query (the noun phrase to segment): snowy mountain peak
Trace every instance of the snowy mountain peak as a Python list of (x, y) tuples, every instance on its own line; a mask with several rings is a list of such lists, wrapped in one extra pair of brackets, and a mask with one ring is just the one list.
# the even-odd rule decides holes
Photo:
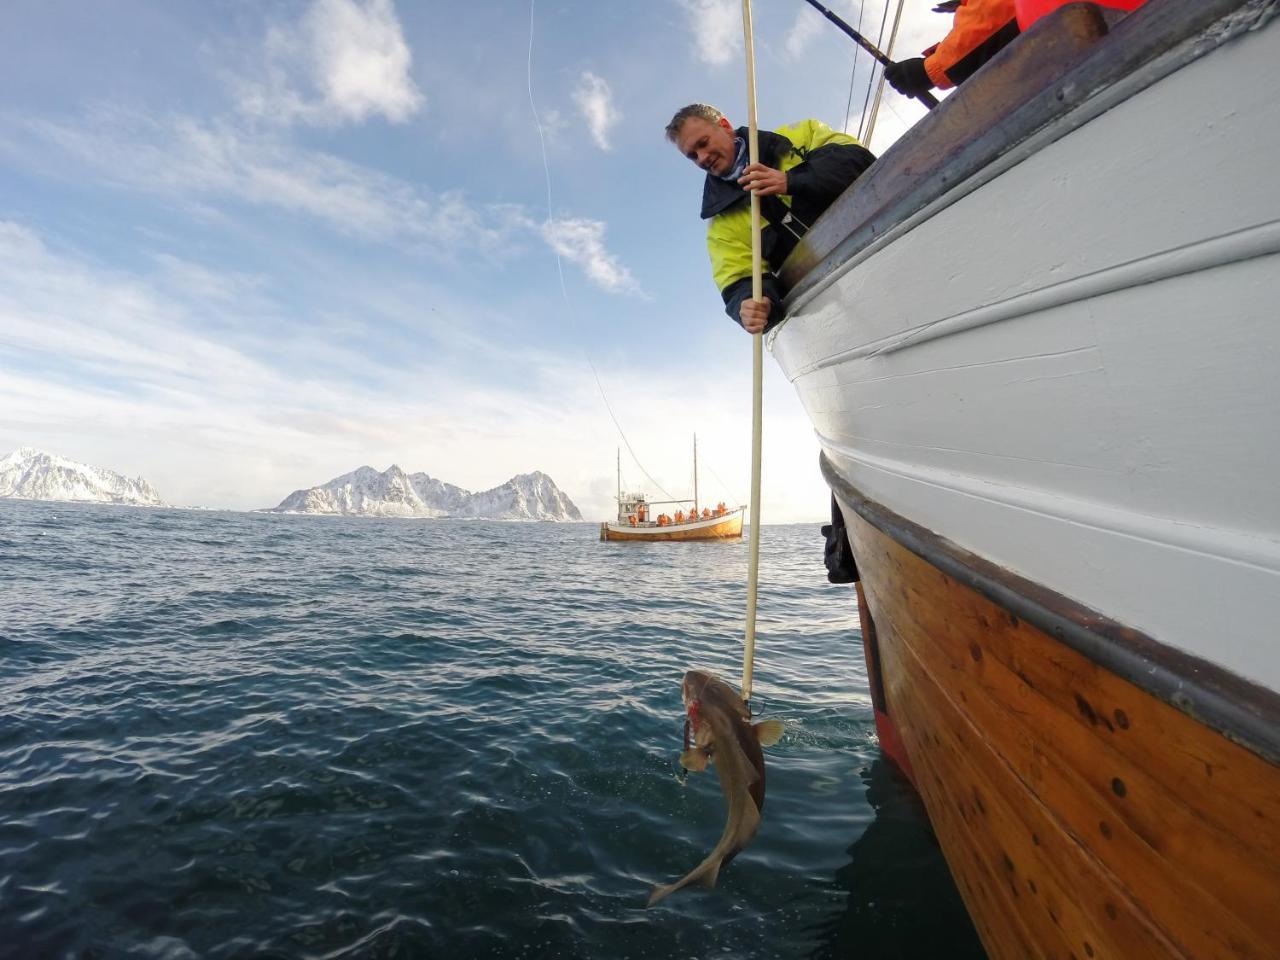
[(158, 493), (145, 479), (139, 478), (130, 479), (112, 471), (85, 464), (31, 447), (20, 447), (0, 460), (0, 497), (55, 501), (82, 501), (155, 506), (165, 506)]
[(434, 517), (468, 517), (515, 520), (582, 520), (580, 511), (556, 486), (550, 477), (540, 471), (520, 475), (491, 490), (473, 494), (464, 489), (433, 478), (422, 472), (409, 474), (396, 464), (381, 473), (366, 466), (316, 487), (295, 491), (271, 512), (335, 514), (363, 516)]

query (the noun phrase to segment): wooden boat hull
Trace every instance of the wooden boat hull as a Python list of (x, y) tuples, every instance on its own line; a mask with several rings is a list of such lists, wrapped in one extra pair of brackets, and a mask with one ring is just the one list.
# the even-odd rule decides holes
[[(1125, 669), (1086, 655), (1089, 637), (1104, 655), (1123, 636), (1123, 653), (1140, 659), (1158, 645), (915, 528), (911, 549), (894, 537), (912, 524), (840, 487), (839, 500), (859, 564), (868, 615), (863, 623), (883, 745), (904, 767), (922, 795), (947, 860), (985, 946), (994, 960), (1036, 957), (1273, 957), (1280, 940), (1280, 766), (1259, 752), (1278, 751), (1275, 698), (1203, 663), (1148, 659), (1149, 672), (1172, 671), (1197, 681), (1181, 690), (1183, 710), (1120, 675)], [(1195, 714), (1202, 711), (1221, 722), (1213, 696), (1245, 706), (1246, 722), (1226, 718), (1225, 733)], [(1069, 643), (1056, 635), (1066, 622), (1079, 627)]]
[[(798, 393), (828, 459), (868, 496), (968, 549), (1176, 647), (1280, 691), (1280, 649), (1259, 641), (1280, 623), (1280, 503), (1271, 480), (1279, 475), (1280, 358), (1280, 200), (1272, 160), (1280, 151), (1280, 15), (1267, 21), (1256, 3), (1151, 1), (1097, 45), (1105, 53), (1136, 45), (1138, 63), (1126, 72), (1109, 66), (1051, 82), (1024, 121), (1020, 111), (948, 155), (944, 170), (908, 184), (906, 199), (880, 198), (878, 182), (896, 171), (894, 146), (827, 215), (853, 232), (794, 288), (786, 319), (772, 335), (771, 350)], [(923, 137), (960, 107), (962, 118), (982, 104), (982, 71), (917, 127)], [(1209, 19), (1185, 37), (1163, 37), (1183, 16)], [(963, 180), (967, 152), (981, 148), (978, 162)], [(1094, 95), (1067, 111), (1057, 99)], [(921, 141), (909, 159), (932, 156)]]
[[(1280, 323), (1280, 198), (1271, 169), (1280, 145), (1280, 15), (1266, 0), (1153, 0), (1104, 39), (1085, 28), (1064, 37), (1067, 68), (1035, 48), (1032, 31), (1009, 47), (881, 159), (808, 234), (782, 272), (792, 291), (769, 348), (798, 392), (822, 445), (824, 473), (843, 512), (862, 579), (864, 641), (883, 747), (913, 776), (983, 942), (993, 958), (1276, 957), (1280, 947), (1280, 502), (1271, 489), (1280, 473)], [(1000, 60), (1022, 63), (1011, 84), (983, 87)]]
[(614, 523), (601, 523), (600, 538), (603, 541), (654, 542), (736, 539), (742, 536), (744, 510), (738, 509), (721, 516), (692, 522), (662, 526), (633, 527)]

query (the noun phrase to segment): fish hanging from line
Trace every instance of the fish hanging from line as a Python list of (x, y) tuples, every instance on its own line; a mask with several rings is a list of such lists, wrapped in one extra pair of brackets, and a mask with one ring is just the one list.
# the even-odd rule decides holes
[(731, 861), (753, 838), (759, 826), (765, 797), (765, 773), (762, 746), (771, 746), (781, 739), (784, 725), (776, 719), (752, 725), (748, 706), (730, 685), (705, 671), (691, 670), (684, 675), (682, 693), (686, 711), (684, 751), (679, 761), (686, 770), (703, 771), (710, 762), (715, 765), (727, 806), (727, 819), (720, 839), (709, 855), (687, 875), (673, 884), (654, 886), (646, 906), (652, 906), (679, 889), (694, 883), (714, 888), (721, 867)]

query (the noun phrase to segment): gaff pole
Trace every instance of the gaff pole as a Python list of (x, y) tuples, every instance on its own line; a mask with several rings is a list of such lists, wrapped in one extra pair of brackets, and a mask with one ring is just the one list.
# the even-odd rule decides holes
[[(752, 471), (751, 482), (748, 583), (743, 676), (741, 697), (746, 701), (750, 700), (754, 657), (759, 555), (761, 473), (762, 405), (762, 351), (763, 331), (753, 334)], [(754, 47), (750, 0), (743, 0), (743, 17), (746, 59), (749, 163), (757, 163), (759, 158), (755, 79)], [(756, 301), (763, 300), (760, 197), (753, 191), (751, 195), (750, 212), (752, 248), (752, 296)]]

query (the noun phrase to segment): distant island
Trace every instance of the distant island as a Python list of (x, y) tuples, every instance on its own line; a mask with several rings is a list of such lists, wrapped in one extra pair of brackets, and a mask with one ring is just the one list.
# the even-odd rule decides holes
[(319, 486), (294, 491), (276, 507), (263, 512), (378, 517), (428, 518), (476, 518), (500, 520), (582, 521), (581, 512), (548, 475), (539, 471), (516, 476), (499, 486), (475, 494), (421, 472), (410, 474), (394, 464), (382, 473), (366, 465)]
[(131, 479), (110, 470), (92, 466), (29, 447), (21, 447), (0, 460), (0, 497), (47, 501), (93, 502), (156, 507), (168, 506), (150, 483), (140, 477)]
[[(367, 465), (316, 487), (294, 491), (277, 506), (259, 512), (352, 516), (420, 518), (467, 518), (526, 521), (582, 521), (581, 512), (548, 475), (539, 471), (515, 476), (498, 487), (475, 493), (431, 477), (424, 472), (409, 474), (394, 464), (381, 473)], [(61, 502), (84, 502), (157, 507), (169, 507), (152, 485), (141, 477), (133, 478), (30, 447), (21, 447), (0, 460), (0, 498)]]

